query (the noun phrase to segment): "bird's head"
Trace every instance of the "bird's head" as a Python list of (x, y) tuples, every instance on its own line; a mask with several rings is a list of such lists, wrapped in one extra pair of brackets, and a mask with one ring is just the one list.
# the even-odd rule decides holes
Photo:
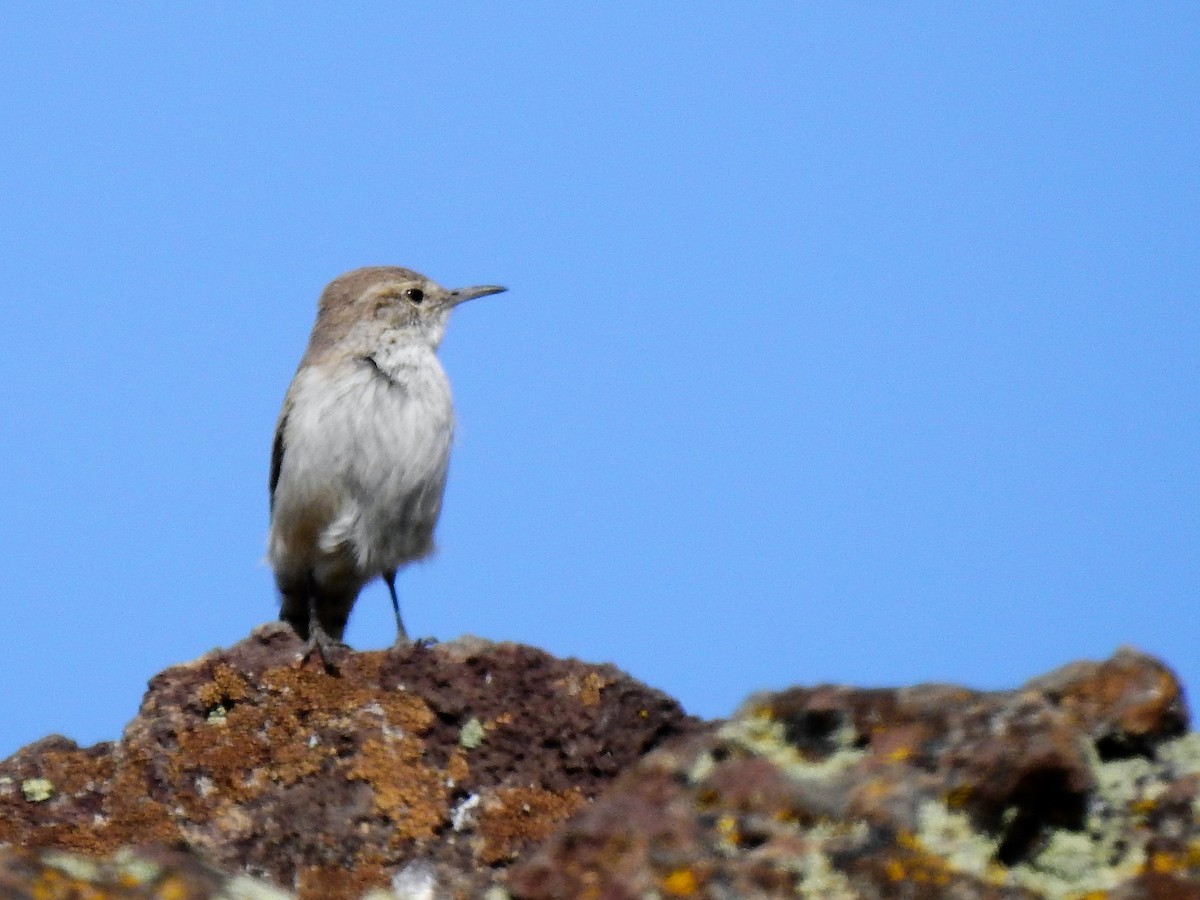
[(314, 330), (311, 352), (320, 350), (322, 345), (358, 336), (368, 338), (388, 334), (391, 338), (426, 343), (435, 349), (441, 341), (452, 309), (469, 300), (505, 291), (504, 286), (482, 285), (449, 290), (415, 271), (398, 267), (375, 266), (357, 269), (339, 276), (327, 286), (319, 301), (317, 326)]

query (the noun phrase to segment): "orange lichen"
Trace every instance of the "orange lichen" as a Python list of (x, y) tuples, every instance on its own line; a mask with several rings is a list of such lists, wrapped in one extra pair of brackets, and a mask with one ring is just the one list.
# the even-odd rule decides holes
[[(382, 712), (381, 727), (416, 735), (427, 730), (434, 717), (425, 702), (405, 692), (377, 693), (361, 680), (378, 668), (378, 654), (358, 654), (345, 662), (347, 669), (361, 670), (355, 677), (332, 677), (308, 668), (289, 665), (269, 669), (261, 678), (268, 700), (255, 704), (235, 702), (248, 696), (243, 679), (226, 666), (218, 666), (213, 680), (199, 690), (208, 703), (235, 701), (220, 724), (204, 721), (182, 730), (177, 735), (180, 752), (172, 759), (171, 780), (191, 786), (202, 777), (210, 787), (205, 793), (220, 797), (219, 806), (241, 803), (259, 794), (267, 785), (290, 784), (320, 772), (327, 760), (338, 757), (337, 749), (321, 733), (346, 731), (351, 719), (360, 718), (367, 707)], [(213, 804), (192, 789), (180, 795), (190, 818), (206, 819), (213, 815)]]
[(489, 865), (512, 858), (528, 844), (545, 839), (565, 819), (586, 803), (582, 793), (574, 789), (558, 792), (535, 788), (505, 788), (496, 791), (485, 804), (480, 819), (479, 831), (483, 837), (483, 843), (477, 853), (478, 859)]
[(470, 774), (470, 769), (466, 755), (461, 748), (455, 748), (447, 761), (445, 768), (445, 776), (452, 784), (460, 784), (466, 781)]
[(327, 900), (338, 897), (361, 897), (374, 888), (386, 888), (389, 880), (387, 870), (376, 861), (366, 861), (360, 860), (353, 869), (335, 866), (307, 867), (298, 874), (297, 900)]
[(1187, 861), (1184, 855), (1162, 851), (1156, 851), (1150, 857), (1146, 865), (1147, 869), (1157, 874), (1174, 874), (1187, 868)]
[(1157, 807), (1157, 801), (1153, 799), (1143, 797), (1132, 802), (1129, 807), (1129, 811), (1134, 814), (1144, 816), (1154, 811)]
[(349, 778), (365, 781), (373, 789), (375, 809), (392, 821), (395, 827), (392, 840), (394, 844), (431, 837), (449, 815), (448, 792), (444, 774), (422, 763), (423, 745), (417, 740), (405, 738), (392, 741), (368, 740), (360, 750), (357, 759), (347, 773)]
[(73, 794), (90, 788), (106, 781), (112, 776), (113, 764), (110, 756), (94, 757), (82, 750), (70, 751), (56, 751), (48, 750), (42, 756), (40, 762), (41, 776), (47, 779), (54, 784), (56, 792), (62, 794)]
[(198, 689), (197, 695), (201, 703), (207, 708), (218, 706), (228, 706), (246, 699), (250, 693), (249, 686), (244, 677), (226, 664), (220, 663), (214, 667), (213, 680)]
[(150, 797), (148, 792), (150, 760), (147, 751), (141, 748), (130, 747), (116, 768), (109, 793), (111, 813), (107, 823), (102, 828), (89, 823), (80, 823), (54, 835), (45, 844), (95, 855), (109, 854), (128, 844), (138, 842), (167, 844), (179, 839), (179, 832), (163, 805)]

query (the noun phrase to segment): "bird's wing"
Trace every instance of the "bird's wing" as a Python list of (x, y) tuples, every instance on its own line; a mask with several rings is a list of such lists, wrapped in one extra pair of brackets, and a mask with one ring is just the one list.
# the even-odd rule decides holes
[(280, 476), (285, 449), (285, 436), (286, 426), (291, 407), (290, 395), (285, 401), (278, 420), (274, 435), (271, 457), (269, 483), (269, 490), (270, 494), (269, 509), (273, 511), (276, 489)]

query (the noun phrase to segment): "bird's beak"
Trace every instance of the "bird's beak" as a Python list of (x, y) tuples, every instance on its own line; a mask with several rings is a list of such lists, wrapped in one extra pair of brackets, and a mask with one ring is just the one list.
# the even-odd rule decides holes
[(469, 300), (506, 291), (505, 287), (493, 285), (480, 285), (453, 290), (449, 292), (445, 306), (449, 309)]

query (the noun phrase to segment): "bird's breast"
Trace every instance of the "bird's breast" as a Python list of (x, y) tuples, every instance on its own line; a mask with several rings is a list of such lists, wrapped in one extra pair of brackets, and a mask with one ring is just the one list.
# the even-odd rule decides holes
[(428, 359), (369, 355), (342, 362), (337, 366), (308, 371), (298, 389), (288, 425), (288, 451), (316, 480), (333, 479), (370, 494), (383, 491), (389, 495), (411, 489), (430, 478), (443, 477), (455, 425), (449, 384), (436, 358), (429, 354)]

